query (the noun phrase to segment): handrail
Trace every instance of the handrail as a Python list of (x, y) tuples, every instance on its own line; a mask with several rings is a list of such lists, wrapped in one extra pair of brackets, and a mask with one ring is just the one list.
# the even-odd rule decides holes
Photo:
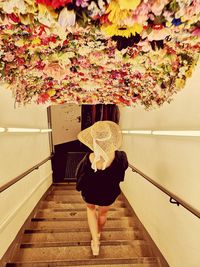
[(21, 180), (22, 179), (26, 176), (33, 171), (37, 169), (45, 163), (52, 158), (53, 154), (51, 155), (42, 161), (32, 167), (26, 171), (16, 177), (2, 186), (0, 188), (0, 193), (4, 191), (14, 184)]
[(177, 206), (181, 205), (182, 206), (193, 214), (197, 217), (200, 218), (200, 211), (199, 211), (186, 202), (184, 201), (180, 198), (171, 192), (155, 181), (151, 178), (135, 167), (133, 165), (129, 164), (129, 166), (132, 170), (134, 172), (138, 173), (140, 175), (152, 184), (163, 192), (170, 197), (170, 203), (175, 204), (177, 204)]

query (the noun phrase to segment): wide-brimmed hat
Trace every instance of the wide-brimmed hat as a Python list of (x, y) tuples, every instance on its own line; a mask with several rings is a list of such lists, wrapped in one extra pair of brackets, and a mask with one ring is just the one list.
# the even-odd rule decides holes
[(106, 154), (108, 154), (119, 149), (122, 143), (122, 134), (119, 125), (118, 125), (112, 121), (98, 121), (91, 126), (81, 131), (78, 135), (78, 140), (88, 147), (93, 151), (95, 150), (94, 146), (95, 142), (97, 143)]

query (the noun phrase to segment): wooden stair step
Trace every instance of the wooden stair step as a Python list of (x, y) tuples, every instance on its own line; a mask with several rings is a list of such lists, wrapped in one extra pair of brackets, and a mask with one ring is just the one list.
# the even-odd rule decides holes
[(67, 189), (65, 190), (58, 189), (60, 190), (56, 189), (53, 189), (51, 193), (51, 195), (65, 195), (63, 196), (68, 195), (78, 195), (82, 194), (78, 191), (72, 189), (68, 190)]
[[(83, 221), (87, 221), (87, 218), (85, 217), (74, 218), (66, 217), (55, 217), (57, 218), (51, 217), (45, 217), (47, 218), (43, 217), (39, 218), (40, 217), (34, 217), (30, 220), (33, 221), (55, 221), (53, 222), (58, 221), (66, 221), (70, 222), (77, 221), (81, 222)], [(132, 217), (126, 216), (122, 216), (124, 217), (120, 217), (120, 219), (117, 217), (111, 217), (106, 219), (110, 221), (114, 221), (118, 220), (123, 221), (127, 219), (128, 218), (132, 219), (130, 218)], [(133, 223), (135, 222), (134, 220)]]
[[(77, 245), (73, 246), (64, 246), (57, 247), (59, 246), (51, 247), (45, 247), (37, 248), (39, 247), (25, 248), (20, 248), (18, 253), (15, 254), (12, 260), (14, 262), (27, 261), (25, 262), (38, 261), (49, 261), (53, 262), (63, 260), (68, 261), (73, 259), (77, 261), (85, 259), (89, 260), (94, 257), (92, 256), (90, 245), (86, 246)], [(96, 259), (100, 258), (107, 259), (128, 259), (126, 258), (133, 259), (139, 257), (149, 257), (153, 256), (150, 246), (145, 244), (137, 244), (130, 244), (124, 245), (125, 244), (111, 245), (101, 245), (100, 251), (100, 255)]]
[[(34, 217), (41, 218), (87, 218), (87, 214), (86, 210), (82, 211), (64, 211), (66, 210), (60, 211), (51, 210), (47, 209), (48, 210), (43, 209), (45, 210), (38, 210), (38, 211), (34, 216)], [(109, 219), (110, 218), (116, 218), (121, 217), (130, 216), (127, 210), (121, 209), (123, 210), (112, 210), (108, 212)]]
[[(65, 189), (67, 190), (58, 189), (60, 190), (56, 189), (53, 189), (50, 193), (49, 191), (49, 195), (56, 196), (80, 196), (81, 198), (81, 192), (76, 190), (71, 189), (69, 190)], [(118, 198), (120, 199), (121, 197), (119, 194)]]
[(44, 200), (50, 200), (63, 201), (71, 203), (75, 202), (80, 203), (80, 202), (84, 203), (84, 202), (80, 195), (56, 195), (50, 194), (52, 195), (47, 195), (46, 199)]
[(161, 267), (158, 263), (158, 259), (155, 257), (144, 257), (129, 259), (106, 259), (106, 260), (99, 257), (97, 261), (97, 257), (92, 257), (91, 259), (87, 260), (82, 260), (78, 262), (76, 260), (60, 261), (62, 260), (55, 262), (46, 262), (42, 261), (22, 262), (9, 263), (5, 266), (10, 267), (45, 267), (49, 266), (53, 267), (58, 266), (82, 267), (87, 267), (85, 266), (94, 267), (145, 267)]
[[(73, 220), (75, 221), (63, 220), (58, 221), (54, 220), (41, 220), (36, 221), (32, 221), (30, 224), (29, 229), (64, 229), (68, 230), (73, 229), (71, 230), (77, 231), (81, 229), (88, 229), (88, 224), (87, 220), (78, 220), (80, 221)], [(127, 217), (122, 218), (124, 219), (118, 219), (114, 220), (108, 219), (105, 226), (105, 229), (116, 228), (125, 228), (133, 226), (131, 227), (137, 228), (138, 226), (137, 222), (134, 221)]]
[[(50, 201), (64, 201), (66, 203), (82, 203), (86, 204), (85, 203), (82, 198), (80, 194), (79, 195), (73, 194), (75, 195), (56, 195), (50, 194), (52, 195), (47, 195), (47, 198), (46, 196), (45, 200)], [(119, 203), (120, 202), (124, 202), (120, 199), (122, 198), (118, 198), (118, 199), (115, 201)]]
[[(139, 259), (141, 260), (130, 260), (129, 259), (129, 263), (121, 262), (118, 264), (109, 264), (109, 267), (159, 267), (157, 259), (152, 257), (153, 258), (145, 258), (143, 257)], [(103, 264), (94, 265), (92, 264), (87, 266), (94, 267), (105, 267), (105, 265)], [(70, 265), (70, 267), (83, 267), (83, 265)], [(108, 266), (107, 264), (106, 267)], [(137, 261), (137, 263), (135, 262)], [(141, 263), (138, 263), (139, 262)], [(147, 263), (148, 262), (150, 263)]]
[[(58, 242), (69, 241), (82, 242), (87, 241), (87, 242), (91, 240), (91, 235), (89, 231), (80, 231), (78, 232), (64, 232), (44, 233), (40, 233), (24, 234), (22, 241), (22, 243), (28, 243), (47, 242)], [(135, 230), (127, 230), (121, 231), (117, 230), (115, 231), (111, 231), (107, 230), (109, 231), (104, 231), (101, 236), (101, 241), (126, 240), (142, 240), (143, 238), (141, 231)]]
[[(91, 237), (88, 241), (63, 241), (45, 242), (39, 242), (25, 243), (21, 243), (20, 248), (36, 248), (55, 247), (59, 247), (78, 246), (90, 246), (91, 241)], [(149, 245), (147, 241), (143, 240), (109, 240), (111, 241), (106, 240), (102, 240), (101, 243), (101, 247), (104, 246), (110, 246), (129, 245), (138, 245), (147, 246)]]
[(65, 183), (53, 183), (52, 186), (53, 189), (59, 189), (57, 190), (61, 189), (61, 190), (65, 189), (70, 190), (71, 189), (75, 190), (76, 186), (76, 182), (72, 182), (68, 183), (67, 182)]
[[(86, 210), (86, 204), (84, 203), (71, 203), (59, 201), (42, 201), (41, 206), (40, 204), (40, 209), (53, 208), (57, 208), (70, 209), (74, 210), (75, 209), (79, 209)], [(113, 210), (121, 207), (125, 207), (125, 204), (122, 202), (116, 202), (111, 206), (111, 210)]]
[[(109, 264), (109, 267), (159, 267), (158, 263), (156, 257), (153, 263), (137, 263), (133, 261), (135, 260), (129, 260), (130, 264), (121, 262), (118, 264)], [(88, 265), (86, 266), (93, 267), (108, 267), (108, 265), (105, 266), (105, 264), (100, 264), (96, 265), (92, 264), (93, 265)], [(70, 267), (83, 267), (86, 265), (70, 265)]]
[[(81, 192), (79, 192), (75, 190), (71, 190), (73, 189), (69, 190), (53, 190), (50, 192), (49, 193), (47, 196), (51, 197), (64, 198), (70, 197), (77, 198), (75, 197), (82, 199)], [(117, 200), (121, 200), (122, 202), (122, 198), (120, 194), (117, 199)]]
[[(24, 232), (24, 234), (41, 233), (62, 233), (73, 232), (74, 230), (72, 229), (57, 228), (53, 229), (43, 229), (38, 228), (34, 229), (26, 229)], [(127, 231), (125, 230), (131, 231), (132, 229), (132, 227), (128, 227), (124, 228), (105, 228), (104, 231)], [(79, 229), (75, 229), (76, 231), (83, 232), (88, 232), (90, 231), (86, 228), (77, 228)], [(134, 229), (134, 231), (137, 230), (139, 229)]]

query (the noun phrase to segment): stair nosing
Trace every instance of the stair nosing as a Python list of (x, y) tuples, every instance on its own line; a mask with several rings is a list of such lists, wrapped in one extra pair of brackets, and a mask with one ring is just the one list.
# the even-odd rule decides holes
[[(64, 217), (33, 217), (31, 220), (32, 222), (37, 221), (87, 221), (87, 218), (81, 217), (76, 218)], [(106, 219), (109, 221), (124, 221), (133, 217), (129, 216), (122, 216), (124, 217), (120, 217), (120, 219), (117, 217), (112, 217)]]
[[(55, 228), (53, 229), (27, 229), (23, 232), (26, 234), (27, 232), (27, 234), (34, 233), (57, 233), (61, 232), (60, 233), (64, 232), (68, 233), (66, 232), (74, 232), (74, 227), (73, 229), (66, 228), (62, 229), (64, 228)], [(125, 227), (123, 228), (105, 228), (104, 231), (124, 231), (128, 229), (130, 230), (133, 229), (133, 231), (138, 229), (139, 228)], [(75, 230), (81, 232), (89, 232), (89, 229), (87, 228), (76, 228)]]
[[(78, 208), (80, 209), (76, 208), (53, 208), (55, 207), (49, 208), (44, 208), (40, 207), (37, 212), (45, 211), (48, 212), (46, 211), (62, 212), (77, 211), (81, 211), (86, 212), (86, 208)], [(114, 208), (115, 207), (111, 208), (110, 207), (109, 212), (114, 211), (122, 211), (127, 209), (124, 207), (118, 207)]]
[[(83, 247), (87, 246), (89, 247), (91, 246), (90, 241), (71, 241), (67, 242), (32, 242), (28, 243), (24, 242), (21, 243), (20, 248), (26, 249), (24, 248), (37, 248), (54, 247), (62, 247), (79, 246), (77, 247), (85, 246)], [(142, 244), (149, 246), (149, 242), (143, 239), (137, 239), (133, 240), (133, 239), (131, 240), (111, 240), (113, 241), (103, 240), (101, 242), (101, 246), (107, 246), (126, 245), (134, 245), (139, 243), (140, 245), (144, 245)]]

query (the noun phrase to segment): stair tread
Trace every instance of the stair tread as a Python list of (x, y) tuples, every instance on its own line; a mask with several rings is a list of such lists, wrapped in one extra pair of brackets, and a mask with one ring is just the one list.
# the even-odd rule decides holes
[[(75, 240), (67, 241), (53, 241), (27, 242), (23, 242), (21, 243), (20, 248), (36, 248), (55, 247), (59, 247), (78, 246), (90, 246), (91, 240), (91, 238), (87, 239), (89, 240), (81, 241), (73, 241)], [(131, 245), (141, 245), (139, 246), (145, 245), (149, 245), (148, 241), (144, 240), (102, 240), (101, 242), (101, 246), (108, 246)]]
[[(48, 201), (65, 201), (67, 203), (82, 203), (86, 204), (85, 203), (81, 197), (80, 195), (48, 195), (45, 200)], [(120, 199), (118, 199), (117, 198), (116, 203), (124, 202)]]
[[(65, 233), (77, 231), (80, 232), (89, 232), (89, 229), (87, 228), (81, 228), (81, 227), (76, 229), (70, 228), (72, 229), (66, 228), (53, 228), (55, 229), (47, 228), (39, 228), (31, 229), (27, 229), (23, 232), (26, 234), (39, 233)], [(104, 232), (109, 231), (114, 231), (112, 232), (119, 231), (132, 230), (132, 227), (120, 228), (115, 228), (109, 227), (111, 228), (106, 228), (105, 227)]]
[[(91, 250), (90, 245), (86, 246), (63, 246), (35, 248), (36, 247), (30, 248), (20, 248), (19, 252), (14, 255), (12, 261), (32, 261), (37, 260), (54, 261), (74, 259), (79, 260), (92, 258)], [(98, 257), (105, 259), (114, 259), (112, 258), (119, 259), (128, 258), (133, 259), (139, 257), (144, 257), (153, 256), (151, 249), (148, 245), (144, 245), (132, 244), (130, 245), (101, 245), (100, 251), (100, 255)]]
[[(67, 207), (63, 207), (58, 205), (57, 207), (53, 206), (55, 207), (43, 207), (45, 206), (39, 207), (38, 212), (40, 211), (49, 212), (77, 212), (75, 211), (80, 212), (86, 212), (86, 208), (84, 207), (69, 207), (71, 208)], [(121, 207), (114, 207), (116, 208), (111, 208), (109, 211), (109, 213), (113, 211), (117, 212), (122, 211), (120, 212), (128, 213), (128, 212), (125, 208)]]
[[(144, 262), (144, 264), (138, 263), (122, 264), (121, 263), (117, 264), (110, 264), (109, 263), (109, 267), (158, 267), (157, 263), (156, 262), (154, 263), (150, 264), (152, 263), (147, 264), (149, 263), (145, 264)], [(94, 267), (101, 267), (101, 266), (105, 267), (105, 265), (106, 264), (99, 264), (97, 265), (89, 265), (87, 266)], [(86, 265), (84, 265), (70, 265), (70, 267), (82, 267)], [(108, 265), (106, 266), (107, 267)]]
[[(77, 210), (71, 211), (64, 211), (66, 210), (59, 211), (47, 209), (48, 210), (44, 209), (45, 210), (38, 210), (38, 211), (35, 215), (35, 217), (40, 218), (77, 218), (87, 218), (87, 214), (86, 210), (81, 211)], [(127, 210), (112, 210), (108, 212), (108, 217), (111, 218), (116, 218), (124, 216), (125, 217), (129, 215)]]
[[(42, 201), (40, 208), (48, 208), (46, 209), (56, 208), (73, 209), (86, 209), (86, 204), (82, 202), (83, 203), (71, 203), (63, 201), (54, 201), (48, 200), (50, 201)], [(122, 202), (115, 202), (111, 207), (111, 209), (116, 209), (121, 207), (125, 208), (125, 204)]]
[(72, 182), (68, 183), (66, 182), (64, 183), (53, 183), (52, 186), (53, 189), (58, 189), (62, 188), (60, 189), (67, 188), (67, 189), (71, 188), (75, 189), (76, 187), (76, 182)]
[[(54, 190), (56, 189), (52, 190), (50, 194), (47, 196), (65, 197), (69, 197), (67, 196), (74, 197), (80, 197), (82, 200), (81, 193), (75, 190), (71, 189), (72, 190), (66, 190), (58, 189)], [(122, 199), (121, 198), (121, 195), (119, 195), (117, 199), (118, 200)]]
[[(54, 220), (45, 220), (43, 221), (32, 221), (30, 224), (28, 229), (72, 229), (75, 231), (77, 231), (79, 229), (88, 229), (88, 224), (87, 220), (81, 220), (79, 221), (73, 220), (73, 222), (68, 220), (62, 220), (58, 221)], [(117, 228), (125, 228), (129, 227), (138, 228), (137, 222), (136, 222), (132, 220), (128, 217), (124, 217), (124, 218), (113, 220), (110, 219), (108, 220), (107, 221), (104, 229)]]
[[(57, 207), (53, 206), (51, 207), (43, 205), (40, 206), (38, 210), (39, 213), (39, 211), (52, 212), (64, 212), (73, 211), (86, 212), (86, 206), (84, 205), (85, 206), (80, 206), (80, 204), (79, 204), (75, 206), (76, 205), (71, 205), (70, 208), (63, 207), (58, 204)], [(108, 214), (113, 211), (118, 211), (118, 212), (120, 211), (126, 213), (128, 213), (127, 209), (125, 207), (121, 207), (119, 206), (117, 207), (111, 207), (108, 212)]]
[(83, 267), (87, 266), (94, 267), (108, 266), (115, 267), (159, 267), (158, 261), (156, 257), (143, 257), (130, 259), (126, 258), (122, 259), (103, 259), (99, 257), (93, 257), (88, 260), (82, 260), (78, 262), (75, 260), (60, 260), (56, 262), (38, 261), (26, 262), (28, 261), (22, 262), (16, 261), (12, 263), (7, 264), (7, 267), (12, 266), (18, 267), (23, 266), (39, 267), (54, 266), (58, 266)]
[[(78, 232), (67, 232), (41, 233), (34, 233), (30, 234), (28, 233), (24, 235), (22, 241), (23, 243), (42, 242), (48, 242), (69, 241), (80, 241), (78, 242), (85, 241), (90, 241), (91, 237), (91, 235), (89, 231), (80, 231)], [(141, 231), (125, 230), (121, 231), (104, 231), (101, 236), (101, 240), (103, 241), (124, 240), (142, 240), (143, 238)]]
[(72, 189), (68, 190), (51, 190), (53, 191), (49, 192), (49, 196), (62, 196), (60, 197), (69, 195), (74, 196), (78, 196), (82, 198), (81, 196), (81, 192), (75, 190), (75, 189)]

